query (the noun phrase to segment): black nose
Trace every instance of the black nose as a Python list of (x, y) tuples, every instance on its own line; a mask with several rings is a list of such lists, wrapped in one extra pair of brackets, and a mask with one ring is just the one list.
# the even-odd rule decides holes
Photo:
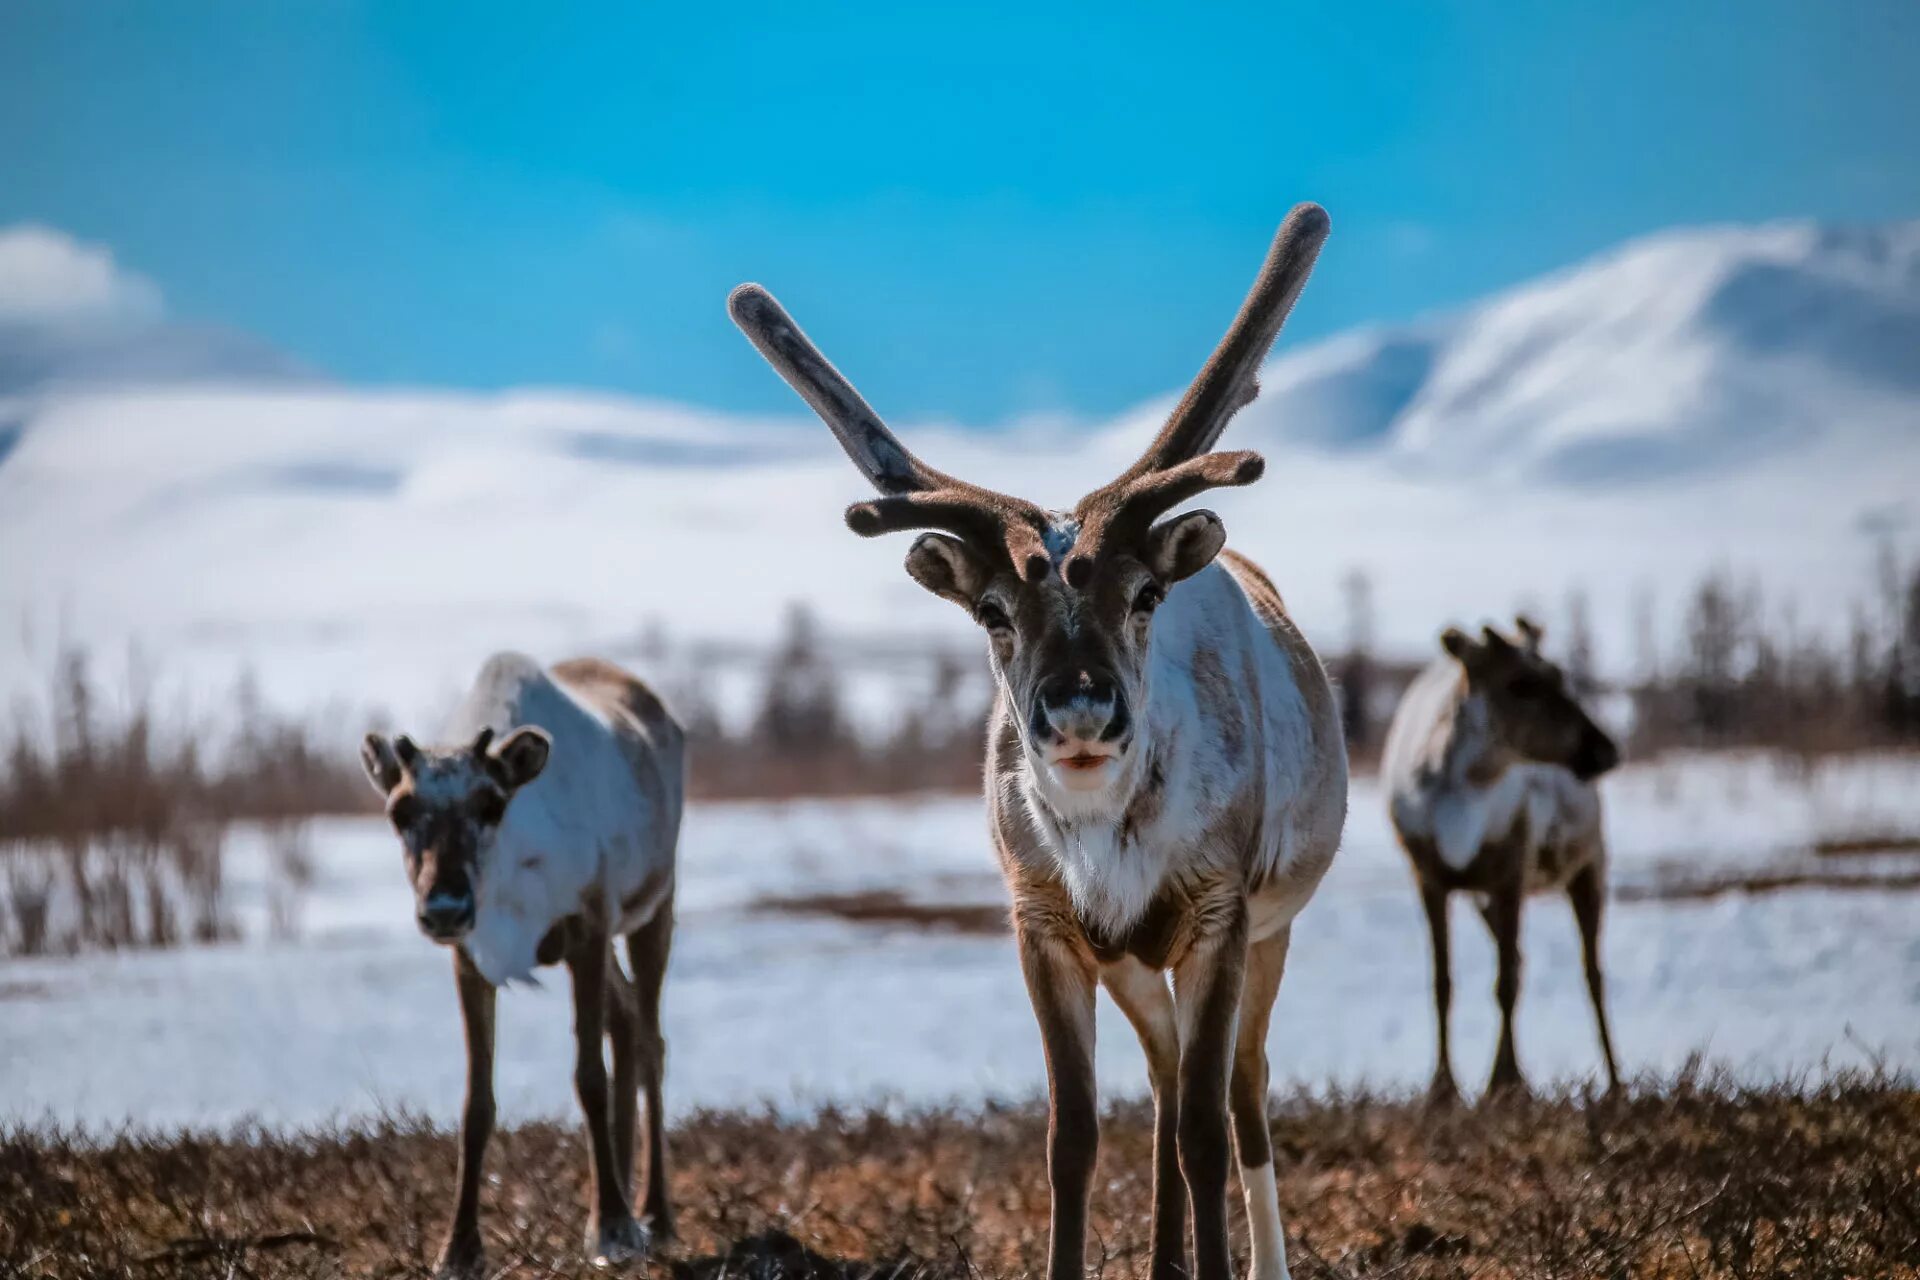
[(476, 913), (471, 898), (454, 900), (434, 898), (420, 908), (417, 919), (422, 930), (431, 936), (444, 937), (459, 933), (472, 925)]
[(1586, 737), (1574, 766), (1574, 773), (1583, 780), (1591, 780), (1615, 768), (1620, 763), (1620, 753), (1618, 747), (1610, 737), (1603, 733), (1596, 731)]
[(1100, 741), (1113, 741), (1125, 735), (1130, 723), (1129, 712), (1117, 682), (1112, 677), (1087, 671), (1054, 674), (1042, 683), (1035, 698), (1031, 726), (1035, 740), (1044, 742), (1073, 728), (1085, 734), (1096, 732)]

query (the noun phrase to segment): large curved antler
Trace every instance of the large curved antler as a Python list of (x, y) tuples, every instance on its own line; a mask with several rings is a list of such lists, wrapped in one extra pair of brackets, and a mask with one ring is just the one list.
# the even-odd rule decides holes
[(1085, 496), (1075, 511), (1081, 529), (1064, 568), (1070, 582), (1086, 580), (1102, 541), (1140, 534), (1167, 510), (1210, 488), (1251, 484), (1264, 472), (1264, 461), (1254, 452), (1209, 453), (1235, 413), (1258, 396), (1258, 371), (1305, 284), (1331, 227), (1327, 213), (1315, 203), (1297, 205), (1278, 229), (1260, 273), (1228, 331), (1159, 432), (1137, 461), (1115, 480)]
[(1051, 564), (1043, 539), (1048, 517), (1037, 505), (964, 482), (926, 465), (905, 447), (852, 385), (819, 351), (770, 293), (756, 283), (739, 285), (727, 299), (730, 316), (763, 356), (830, 428), (848, 457), (883, 496), (849, 506), (845, 516), (848, 526), (861, 537), (914, 528), (945, 530), (988, 552), (1003, 552), (1017, 572), (1029, 581), (1044, 575)]

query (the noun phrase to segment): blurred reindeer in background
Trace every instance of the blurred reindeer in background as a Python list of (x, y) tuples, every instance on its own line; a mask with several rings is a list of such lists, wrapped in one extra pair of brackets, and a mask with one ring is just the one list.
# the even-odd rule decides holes
[(1562, 671), (1540, 654), (1541, 629), (1525, 617), (1516, 619), (1518, 644), (1488, 626), (1477, 640), (1452, 627), (1440, 636), (1443, 653), (1408, 687), (1389, 729), (1382, 771), (1392, 824), (1413, 865), (1431, 930), (1438, 1050), (1429, 1098), (1442, 1105), (1458, 1101), (1448, 1045), (1451, 980), (1448, 904), (1454, 890), (1473, 892), (1496, 943), (1502, 1027), (1488, 1092), (1524, 1088), (1515, 1050), (1513, 1021), (1521, 974), (1519, 939), (1522, 900), (1529, 894), (1564, 888), (1580, 930), (1586, 975), (1611, 1088), (1620, 1082), (1606, 1014), (1598, 946), (1605, 895), (1606, 856), (1596, 778), (1618, 764), (1619, 750), (1570, 693)]
[[(1321, 665), (1260, 568), (1224, 549), (1224, 524), (1209, 510), (1166, 515), (1207, 489), (1253, 483), (1265, 466), (1256, 454), (1211, 452), (1230, 418), (1257, 394), (1256, 373), (1307, 278), (1329, 226), (1323, 210), (1304, 204), (1290, 214), (1233, 326), (1146, 452), (1120, 476), (1060, 513), (944, 475), (915, 458), (764, 289), (744, 284), (729, 299), (732, 316), (766, 358), (820, 415), (881, 497), (851, 506), (846, 522), (862, 536), (922, 528), (905, 565), (918, 584), (963, 608), (986, 631), (997, 695), (985, 762), (992, 830), (1011, 897), (1020, 957), (1043, 1040), (1050, 1086), (1051, 1280), (1083, 1280), (1086, 1215), (1098, 1141), (1093, 1045), (1095, 984), (1105, 985), (1140, 1035), (1149, 1063), (1156, 1110), (1152, 1277), (1226, 1280), (1231, 1271), (1227, 1216), (1230, 1111), (1259, 1280), (1288, 1274), (1268, 1129), (1266, 1034), (1294, 920), (1330, 864), (1344, 824), (1348, 776), (1339, 709)], [(1188, 1270), (1183, 1233), (1190, 1194), (1195, 1266)]]

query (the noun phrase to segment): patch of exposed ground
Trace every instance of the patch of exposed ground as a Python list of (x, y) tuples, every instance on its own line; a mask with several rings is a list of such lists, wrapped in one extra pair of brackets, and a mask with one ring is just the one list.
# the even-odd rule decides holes
[(875, 889), (852, 892), (760, 897), (754, 904), (754, 910), (764, 913), (828, 917), (869, 925), (900, 925), (973, 934), (1000, 934), (1009, 930), (1008, 914), (1005, 906), (986, 904), (916, 902), (893, 890)]

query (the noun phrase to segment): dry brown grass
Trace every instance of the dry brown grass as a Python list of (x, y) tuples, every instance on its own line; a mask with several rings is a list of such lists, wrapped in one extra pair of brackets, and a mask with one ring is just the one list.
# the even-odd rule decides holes
[[(1810, 1087), (1752, 1090), (1688, 1082), (1608, 1100), (1563, 1097), (1435, 1117), (1410, 1102), (1290, 1099), (1275, 1109), (1273, 1126), (1296, 1276), (1839, 1277), (1920, 1276), (1920, 1093), (1904, 1082), (1846, 1077)], [(251, 1133), (82, 1139), (37, 1128), (0, 1134), (0, 1273), (74, 1277), (421, 1275), (429, 1265), (444, 1221), (455, 1159), (449, 1134), (403, 1120), (371, 1129), (280, 1138)], [(974, 1113), (826, 1114), (800, 1124), (757, 1115), (699, 1114), (672, 1135), (682, 1240), (646, 1270), (655, 1277), (900, 1275), (975, 1280), (1043, 1271), (1047, 1196), (1043, 1172), (1044, 1115), (1035, 1107), (991, 1108)], [(575, 1130), (537, 1123), (502, 1133), (492, 1152), (484, 1226), (494, 1267), (515, 1275), (590, 1275), (579, 1259), (586, 1160)], [(1108, 1115), (1090, 1256), (1098, 1275), (1123, 1278), (1144, 1272), (1149, 1195), (1149, 1124), (1141, 1106)]]

